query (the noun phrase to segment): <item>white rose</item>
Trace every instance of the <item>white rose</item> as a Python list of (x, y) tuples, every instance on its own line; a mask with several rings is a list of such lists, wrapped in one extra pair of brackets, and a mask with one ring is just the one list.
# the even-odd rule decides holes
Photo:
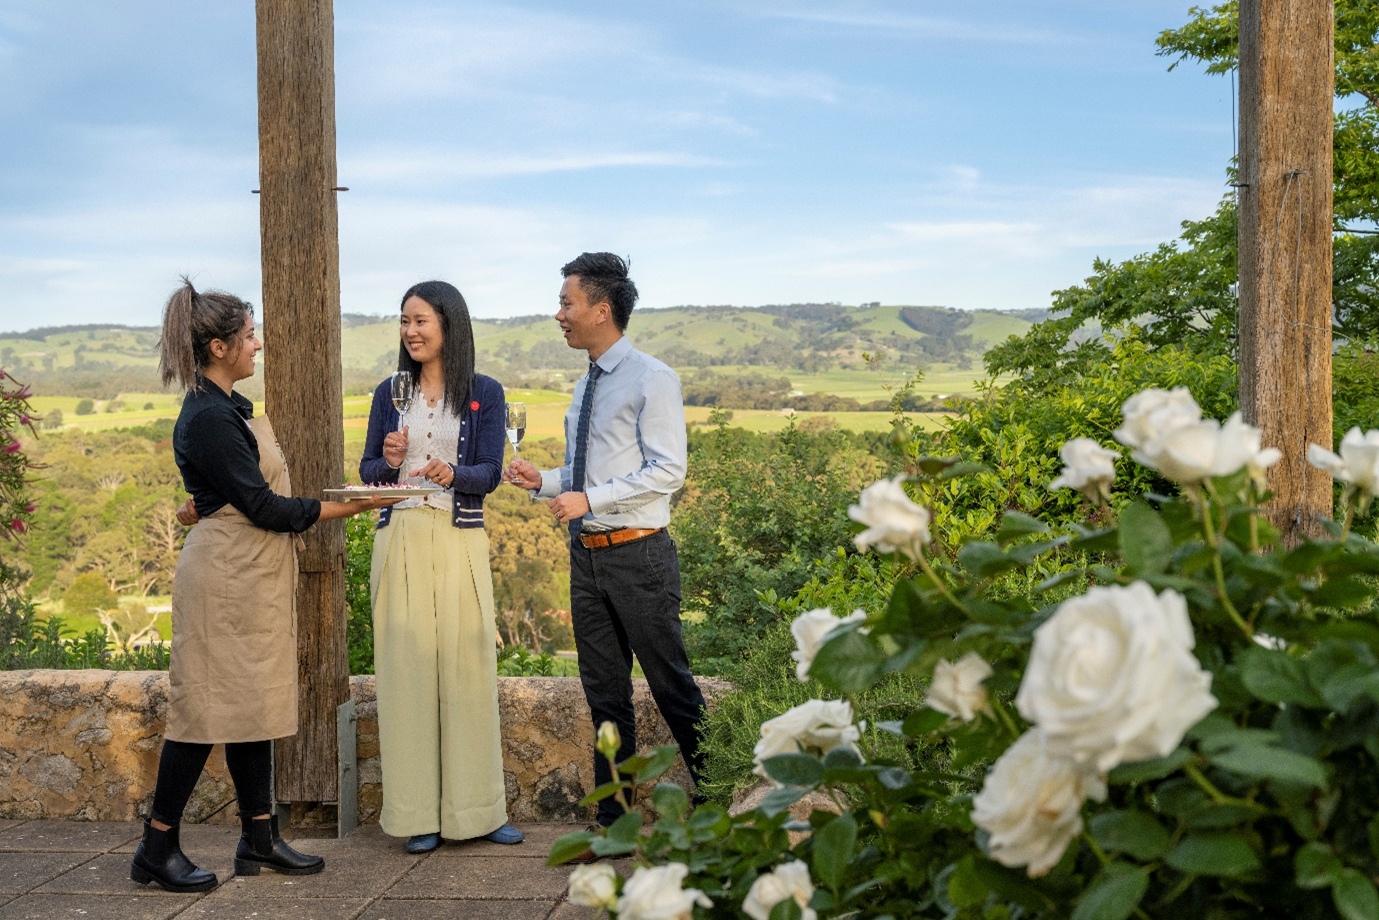
[(1121, 763), (1168, 755), (1176, 747), (1187, 730), (1218, 705), (1209, 691), (1212, 677), (1192, 654), (1194, 639), (1183, 596), (1169, 589), (1156, 596), (1149, 585), (1139, 580), (1128, 586), (1096, 587), (1063, 603), (1050, 619), (1036, 630), (1029, 662), (1015, 701), (1021, 715), (1045, 732), (1051, 752), (1105, 772)]
[(576, 867), (570, 876), (568, 900), (572, 903), (583, 906), (598, 908), (611, 908), (615, 906), (618, 897), (616, 889), (617, 874), (613, 867), (605, 863), (592, 863)]
[(928, 707), (966, 722), (972, 721), (978, 712), (990, 712), (987, 693), (983, 683), (994, 671), (976, 652), (969, 652), (955, 664), (942, 659), (936, 665), (925, 702)]
[(1228, 476), (1245, 468), (1257, 481), (1262, 480), (1264, 470), (1278, 461), (1282, 455), (1277, 449), (1261, 449), (1262, 432), (1256, 427), (1246, 424), (1239, 413), (1234, 413), (1223, 426), (1213, 420), (1203, 420), (1175, 428), (1133, 454), (1136, 460), (1159, 471), (1172, 480), (1184, 484), (1196, 484), (1210, 477)]
[(864, 620), (866, 616), (865, 611), (859, 610), (844, 618), (838, 618), (828, 609), (814, 609), (798, 616), (791, 624), (791, 631), (796, 643), (797, 650), (791, 653), (791, 658), (797, 662), (796, 672), (799, 681), (807, 681), (809, 670), (818, 652), (825, 643), (826, 638), (832, 630), (842, 625)]
[(809, 869), (805, 863), (796, 860), (776, 867), (772, 872), (757, 876), (742, 905), (742, 911), (755, 920), (769, 920), (772, 909), (780, 902), (793, 899), (801, 909), (802, 920), (816, 920), (817, 912), (807, 906), (815, 890), (810, 877)]
[(1051, 489), (1072, 488), (1082, 493), (1091, 501), (1107, 501), (1110, 496), (1110, 486), (1115, 478), (1114, 460), (1120, 456), (1119, 452), (1106, 448), (1089, 438), (1076, 438), (1065, 443), (1059, 453), (1065, 465), (1059, 477), (1049, 484)]
[(1201, 410), (1186, 387), (1178, 387), (1170, 391), (1153, 388), (1145, 390), (1129, 399), (1122, 408), (1124, 424), (1112, 433), (1117, 441), (1133, 449), (1142, 449), (1163, 435), (1179, 427), (1197, 422), (1201, 419)]
[(1379, 488), (1379, 430), (1362, 431), (1354, 426), (1342, 439), (1339, 455), (1314, 444), (1309, 445), (1307, 458), (1312, 465), (1330, 473), (1337, 479), (1347, 483), (1369, 496), (1374, 495)]
[(929, 512), (912, 501), (902, 486), (903, 476), (878, 481), (862, 491), (859, 498), (860, 504), (849, 506), (848, 517), (868, 528), (853, 537), (859, 551), (865, 552), (873, 546), (884, 552), (901, 551), (914, 560), (918, 558), (924, 545), (931, 541), (929, 526), (931, 519)]
[(620, 920), (683, 920), (690, 917), (694, 906), (711, 907), (713, 902), (698, 889), (685, 889), (680, 886), (688, 873), (688, 867), (681, 863), (672, 863), (661, 866), (638, 868), (624, 886), (622, 894), (616, 901), (616, 911)]
[(1026, 866), (1029, 877), (1041, 877), (1057, 864), (1068, 845), (1082, 830), (1081, 806), (1085, 799), (1105, 800), (1107, 786), (1100, 775), (1049, 752), (1043, 732), (1033, 728), (1018, 739), (994, 764), (985, 779), (982, 790), (974, 797), (971, 818), (976, 825), (989, 833), (989, 857), (1009, 867)]
[(761, 763), (764, 759), (784, 754), (805, 753), (824, 754), (835, 748), (846, 747), (855, 751), (861, 732), (853, 723), (853, 715), (850, 702), (810, 700), (762, 724), (761, 737), (754, 749), (755, 773), (764, 777), (768, 775)]

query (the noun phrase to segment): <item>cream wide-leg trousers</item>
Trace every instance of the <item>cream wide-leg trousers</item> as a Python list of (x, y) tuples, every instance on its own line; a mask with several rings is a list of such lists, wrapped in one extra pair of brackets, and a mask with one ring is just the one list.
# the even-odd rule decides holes
[(393, 511), (390, 524), (376, 532), (371, 565), (371, 590), (375, 637), (375, 669), (383, 787), (382, 829), (392, 837), (439, 833), (447, 839), (465, 839), (485, 835), (507, 821), (496, 682), (495, 621), (487, 535), (482, 528), (456, 529), (445, 511), (423, 507)]

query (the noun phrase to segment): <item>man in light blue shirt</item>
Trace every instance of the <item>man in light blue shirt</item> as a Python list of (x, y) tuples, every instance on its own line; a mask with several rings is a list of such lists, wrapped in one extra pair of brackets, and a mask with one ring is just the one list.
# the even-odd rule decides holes
[[(633, 654), (697, 784), (700, 766), (698, 723), (704, 711), (704, 699), (693, 679), (681, 635), (679, 558), (668, 532), (670, 496), (683, 485), (686, 467), (686, 430), (679, 378), (667, 365), (633, 348), (624, 333), (638, 295), (624, 260), (610, 253), (585, 253), (562, 268), (564, 279), (556, 318), (570, 347), (587, 351), (591, 369), (578, 383), (564, 423), (567, 447), (564, 467), (540, 472), (526, 459), (514, 459), (505, 478), (545, 499), (555, 518), (570, 527), (572, 616), (582, 682), (595, 728), (606, 720), (617, 725), (622, 739), (619, 763), (637, 751), (631, 677)], [(599, 804), (598, 823), (608, 827), (623, 809), (609, 797)], [(596, 785), (613, 779), (605, 759), (594, 755)]]

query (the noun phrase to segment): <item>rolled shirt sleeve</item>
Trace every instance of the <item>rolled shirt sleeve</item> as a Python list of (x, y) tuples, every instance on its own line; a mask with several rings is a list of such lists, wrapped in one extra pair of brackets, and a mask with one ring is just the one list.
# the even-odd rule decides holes
[(208, 488), (196, 491), (198, 512), (206, 515), (228, 503), (245, 515), (256, 527), (275, 532), (302, 532), (310, 528), (320, 516), (320, 502), (316, 499), (281, 496), (272, 491), (263, 477), (247, 425), (227, 406), (223, 409), (203, 411), (190, 420), (183, 448), (185, 459), (195, 470), (197, 477)]

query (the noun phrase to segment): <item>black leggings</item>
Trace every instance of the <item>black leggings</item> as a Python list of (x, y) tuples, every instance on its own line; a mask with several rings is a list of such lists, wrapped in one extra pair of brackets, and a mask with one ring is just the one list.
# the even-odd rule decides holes
[[(165, 740), (161, 754), (150, 818), (172, 826), (180, 824), (186, 806), (214, 745)], [(257, 816), (269, 813), (271, 808), (272, 743), (268, 740), (225, 744), (225, 759), (234, 784), (241, 815)]]

